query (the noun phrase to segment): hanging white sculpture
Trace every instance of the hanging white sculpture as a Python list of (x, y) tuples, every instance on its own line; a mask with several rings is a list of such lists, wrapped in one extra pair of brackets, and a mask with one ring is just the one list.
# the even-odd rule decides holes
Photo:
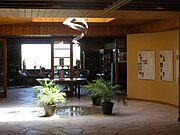
[(77, 30), (81, 32), (81, 34), (76, 37), (72, 40), (73, 43), (78, 44), (80, 43), (78, 41), (86, 34), (88, 29), (88, 25), (86, 21), (82, 18), (73, 18), (71, 17), (67, 19), (62, 23), (65, 25), (73, 29)]

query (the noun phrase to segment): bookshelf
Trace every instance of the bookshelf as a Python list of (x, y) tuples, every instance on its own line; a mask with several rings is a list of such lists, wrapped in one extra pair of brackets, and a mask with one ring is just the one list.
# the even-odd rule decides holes
[[(122, 85), (123, 89), (127, 90), (125, 89), (127, 89), (127, 50), (126, 48), (122, 48), (120, 49), (119, 47), (118, 52), (118, 84), (121, 85)], [(115, 63), (115, 51), (113, 54), (114, 62), (112, 63)], [(113, 76), (113, 80), (114, 82), (114, 78)], [(115, 70), (114, 68), (113, 70)], [(115, 76), (115, 73), (114, 74)]]
[(111, 49), (112, 50), (108, 49), (101, 49), (99, 50), (100, 56), (100, 73), (103, 74), (104, 74), (104, 78), (109, 81), (111, 80), (111, 64), (113, 61), (113, 50)]
[(97, 74), (101, 71), (99, 69), (100, 65), (99, 60), (100, 59), (100, 55), (98, 51), (86, 51), (84, 52), (83, 53), (83, 70), (90, 70), (90, 80), (92, 80), (96, 79), (97, 76), (95, 75)]

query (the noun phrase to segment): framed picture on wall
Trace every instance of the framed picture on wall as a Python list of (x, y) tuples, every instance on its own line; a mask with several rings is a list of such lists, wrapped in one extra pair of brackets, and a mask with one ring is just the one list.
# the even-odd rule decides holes
[(160, 80), (167, 81), (173, 81), (173, 50), (161, 50), (160, 53)]
[(155, 80), (155, 51), (138, 51), (138, 79), (144, 79), (151, 80)]

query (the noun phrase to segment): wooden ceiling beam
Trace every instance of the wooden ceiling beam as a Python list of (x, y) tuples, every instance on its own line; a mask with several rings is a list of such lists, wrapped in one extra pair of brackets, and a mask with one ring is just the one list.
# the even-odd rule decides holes
[(142, 4), (146, 3), (147, 4), (155, 4), (153, 3), (158, 4), (167, 4), (176, 3), (180, 3), (180, 1), (178, 0), (155, 0), (157, 1), (151, 0), (134, 0), (129, 4)]
[[(49, 1), (56, 2), (84, 2), (85, 3), (90, 1), (86, 0), (2, 0), (0, 1), (1, 3), (4, 2), (37, 2), (38, 1), (43, 2), (41, 1), (46, 2), (51, 2)], [(118, 0), (89, 0), (92, 2), (113, 2)]]
[(149, 10), (154, 11), (180, 11), (180, 1), (178, 0), (155, 0), (157, 1), (149, 0), (134, 0), (130, 2), (123, 6), (117, 9), (120, 10), (136, 10), (139, 11), (137, 10), (151, 11)]
[(119, 0), (115, 2), (111, 5), (110, 5), (106, 8), (103, 10), (106, 12), (112, 11), (117, 9), (121, 7), (130, 2), (132, 1), (130, 0)]
[(82, 0), (76, 1), (62, 1), (64, 2), (59, 1), (55, 1), (49, 0), (45, 2), (40, 1), (38, 0), (34, 1), (30, 0), (31, 1), (0, 1), (0, 8), (25, 8), (23, 9), (32, 8), (37, 8), (56, 9), (93, 9), (102, 10), (112, 4), (115, 0), (97, 1), (80, 1)]

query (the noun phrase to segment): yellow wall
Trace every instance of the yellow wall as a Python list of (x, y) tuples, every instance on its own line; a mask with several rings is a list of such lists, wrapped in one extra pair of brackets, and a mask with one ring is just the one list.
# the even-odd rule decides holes
[[(158, 101), (175, 105), (178, 105), (178, 84), (176, 81), (176, 60), (175, 55), (177, 50), (179, 46), (179, 31), (177, 30), (173, 30), (171, 31), (161, 32), (155, 33), (131, 34), (127, 36), (127, 84), (128, 98), (133, 98), (149, 100)], [(138, 69), (137, 60), (138, 59), (137, 54), (139, 50), (155, 50), (156, 55), (155, 60), (155, 76), (155, 80), (138, 80), (137, 73)], [(174, 78), (173, 82), (169, 82), (160, 80), (160, 61), (159, 57), (160, 51), (165, 49), (169, 49), (173, 50), (174, 59), (173, 63), (174, 69)]]

